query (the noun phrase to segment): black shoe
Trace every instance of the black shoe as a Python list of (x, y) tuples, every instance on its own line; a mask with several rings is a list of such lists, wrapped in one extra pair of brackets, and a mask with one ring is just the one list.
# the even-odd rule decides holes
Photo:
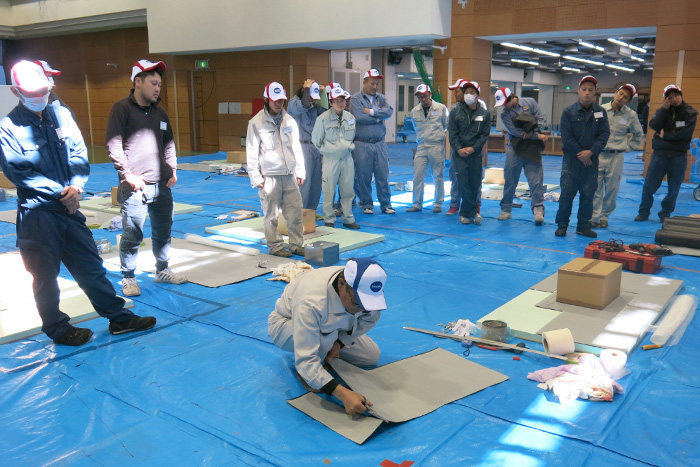
[(662, 225), (665, 219), (670, 217), (670, 214), (664, 212), (660, 212), (658, 215)]
[(597, 236), (596, 232), (591, 229), (590, 227), (585, 227), (587, 228), (579, 229), (577, 227), (576, 234), (591, 238), (597, 238)]
[(156, 323), (156, 317), (145, 317), (133, 316), (130, 320), (123, 322), (110, 321), (109, 326), (109, 332), (114, 335), (118, 335), (133, 332), (147, 330), (153, 328)]
[(590, 227), (593, 229), (597, 229), (601, 228), (601, 224), (596, 222), (592, 222), (591, 220), (590, 225)]
[(351, 223), (343, 223), (343, 226), (349, 229), (360, 229), (360, 225), (355, 222)]
[(326, 227), (334, 228), (336, 224), (327, 222), (325, 224)]
[(634, 219), (635, 222), (639, 222), (646, 221), (649, 219), (649, 215), (648, 214), (644, 215), (645, 214), (638, 214)]
[(567, 227), (559, 227), (555, 232), (555, 236), (559, 237), (563, 237), (566, 236), (567, 231)]
[(69, 330), (57, 339), (53, 339), (54, 343), (63, 345), (76, 346), (81, 346), (88, 342), (94, 333), (90, 329), (84, 328), (79, 328), (71, 326)]

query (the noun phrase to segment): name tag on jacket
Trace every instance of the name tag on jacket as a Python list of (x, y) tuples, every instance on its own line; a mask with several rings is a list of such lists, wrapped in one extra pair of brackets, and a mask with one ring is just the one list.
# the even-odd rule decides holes
[(160, 130), (164, 130), (163, 131), (167, 130), (167, 123), (163, 121), (160, 121)]
[(282, 134), (284, 134), (284, 135), (292, 133), (293, 130), (291, 126), (287, 126), (289, 127), (284, 127), (282, 130)]
[(685, 121), (677, 121), (676, 124), (676, 128), (686, 127), (685, 126)]
[(599, 112), (594, 112), (593, 116), (597, 119), (599, 118), (603, 118), (603, 112), (601, 111), (597, 111)]
[(474, 121), (480, 122), (484, 120), (483, 116), (480, 115), (480, 116), (475, 117)]

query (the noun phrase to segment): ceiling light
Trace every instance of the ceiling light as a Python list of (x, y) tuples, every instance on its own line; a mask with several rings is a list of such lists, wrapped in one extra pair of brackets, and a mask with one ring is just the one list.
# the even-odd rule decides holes
[(562, 69), (564, 70), (571, 71), (579, 73), (582, 71), (580, 69), (571, 67), (563, 66)]
[(616, 65), (611, 64), (607, 64), (604, 66), (611, 68), (626, 71), (630, 72), (634, 72), (635, 71), (634, 69)]
[(630, 56), (631, 59), (644, 63), (645, 61), (645, 60), (639, 57), (635, 56)]
[(594, 65), (599, 65), (601, 66), (605, 64), (602, 62), (595, 61), (577, 57), (567, 55), (562, 57), (565, 59), (572, 60)]
[(511, 59), (512, 62), (514, 62), (531, 65), (538, 66), (539, 64), (538, 62), (534, 62), (525, 60), (515, 59)]
[(612, 38), (609, 38), (608, 41), (614, 43), (618, 45), (629, 47), (630, 49), (635, 50), (642, 53), (646, 53), (647, 51), (646, 49), (638, 47), (620, 40)]
[(552, 52), (537, 48), (533, 48), (528, 46), (506, 42), (500, 44), (506, 47), (515, 48), (517, 49), (549, 56), (558, 57), (560, 56), (560, 54)]
[(567, 46), (564, 51), (569, 53), (574, 52), (578, 52), (578, 48), (577, 46), (572, 44), (572, 45)]
[(603, 51), (605, 50), (604, 48), (593, 44), (588, 42), (583, 41), (579, 41), (578, 44), (585, 47), (592, 48), (599, 51)]

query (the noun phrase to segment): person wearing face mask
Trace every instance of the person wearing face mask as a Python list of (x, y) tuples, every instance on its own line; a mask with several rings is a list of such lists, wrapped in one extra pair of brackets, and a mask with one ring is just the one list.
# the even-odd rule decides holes
[(649, 127), (655, 131), (652, 142), (653, 153), (647, 171), (642, 193), (642, 198), (637, 215), (634, 220), (639, 222), (648, 220), (654, 200), (653, 196), (661, 185), (663, 178), (667, 176), (668, 186), (668, 192), (661, 203), (661, 209), (658, 213), (661, 222), (673, 213), (681, 185), (684, 179), (687, 166), (687, 154), (697, 121), (698, 111), (684, 101), (681, 88), (674, 84), (664, 87), (662, 106), (657, 110), (649, 123)]
[(414, 168), (413, 191), (413, 205), (407, 209), (407, 212), (415, 212), (422, 211), (423, 206), (424, 184), (427, 166), (430, 166), (435, 187), (435, 197), (433, 205), (433, 213), (441, 213), (444, 196), (445, 142), (448, 121), (448, 110), (444, 105), (433, 100), (429, 85), (421, 84), (416, 89), (415, 94), (421, 102), (411, 110), (410, 114), (417, 126), (417, 140), (418, 146), (413, 162)]
[(149, 329), (157, 323), (154, 317), (138, 317), (124, 307), (125, 301), (116, 295), (114, 288), (108, 279), (91, 232), (79, 207), (79, 200), (90, 171), (86, 147), (77, 125), (65, 107), (48, 105), (50, 91), (53, 87), (41, 66), (33, 62), (22, 60), (11, 68), (11, 91), (21, 101), (0, 123), (0, 165), (4, 173), (17, 187), (18, 208), (16, 226), (17, 244), (26, 269), (33, 277), (33, 289), (36, 306), (42, 321), (42, 331), (57, 344), (79, 346), (88, 342), (93, 333), (89, 328), (78, 328), (69, 323), (70, 317), (59, 308), (60, 292), (57, 280), (62, 263), (85, 293), (98, 314), (109, 319), (109, 330), (113, 335)]
[(454, 155), (452, 163), (456, 165), (461, 202), (459, 221), (464, 224), (473, 223), (477, 225), (481, 224), (482, 218), (480, 214), (478, 201), (482, 177), (482, 150), (488, 139), (490, 131), (490, 117), (488, 111), (481, 106), (478, 99), (480, 88), (479, 83), (468, 81), (461, 86), (464, 91), (464, 102), (458, 103), (454, 109), (450, 112), (448, 126), (450, 144)]
[(387, 277), (385, 270), (375, 261), (368, 258), (356, 258), (348, 261), (346, 265), (313, 269), (299, 275), (287, 285), (268, 318), (268, 335), (276, 346), (283, 350), (294, 354), (294, 363), (298, 378), (308, 391), (331, 395), (343, 402), (346, 412), (351, 415), (365, 412), (373, 404), (363, 396), (342, 385), (328, 372), (326, 364), (334, 359), (339, 358), (359, 367), (368, 367), (377, 365), (380, 354), (379, 346), (366, 334), (378, 323), (382, 311), (387, 308), (384, 293)]
[(624, 152), (634, 151), (641, 143), (644, 135), (636, 113), (626, 105), (636, 94), (636, 89), (634, 85), (628, 83), (621, 86), (615, 94), (612, 101), (602, 105), (607, 113), (611, 134), (606, 146), (599, 156), (598, 181), (593, 203), (593, 213), (591, 221), (591, 228), (608, 228), (608, 217), (615, 211), (617, 195), (619, 190), (624, 160)]
[(597, 186), (599, 155), (606, 145), (610, 134), (608, 119), (606, 110), (596, 103), (597, 81), (595, 77), (588, 75), (580, 79), (578, 90), (578, 101), (563, 110), (561, 118), (561, 137), (563, 145), (563, 155), (560, 181), (561, 191), (558, 210), (555, 219), (558, 227), (554, 236), (561, 237), (566, 236), (574, 198), (580, 193), (576, 233), (591, 238), (596, 238), (597, 234), (589, 227), (593, 209), (593, 200)]
[(495, 107), (504, 106), (500, 117), (508, 133), (508, 141), (504, 171), (504, 177), (505, 181), (502, 199), (500, 203), (501, 212), (497, 220), (507, 220), (512, 218), (513, 197), (523, 169), (528, 182), (531, 195), (531, 204), (535, 225), (542, 225), (544, 221), (544, 206), (543, 169), (540, 155), (529, 155), (518, 150), (517, 142), (528, 139), (546, 142), (548, 137), (539, 133), (535, 130), (527, 133), (513, 123), (518, 115), (525, 113), (535, 117), (540, 128), (546, 126), (546, 119), (535, 99), (515, 96), (508, 87), (497, 89), (495, 96)]

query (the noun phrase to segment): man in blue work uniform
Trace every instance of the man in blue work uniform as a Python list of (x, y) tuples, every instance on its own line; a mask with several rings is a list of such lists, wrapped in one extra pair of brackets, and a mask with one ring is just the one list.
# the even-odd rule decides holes
[(596, 238), (597, 234), (591, 229), (590, 223), (593, 211), (593, 200), (597, 188), (598, 166), (598, 156), (606, 146), (610, 133), (607, 113), (604, 108), (595, 103), (596, 99), (597, 80), (593, 76), (587, 75), (580, 79), (578, 91), (579, 100), (563, 110), (561, 120), (561, 135), (563, 146), (562, 170), (560, 179), (561, 195), (555, 221), (558, 227), (554, 234), (559, 237), (566, 236), (574, 198), (578, 192), (580, 195), (576, 233), (591, 238)]
[(386, 134), (385, 120), (389, 119), (393, 113), (393, 109), (389, 104), (385, 96), (377, 91), (383, 76), (375, 68), (364, 73), (363, 89), (352, 96), (350, 110), (356, 120), (355, 149), (353, 153), (358, 193), (365, 214), (373, 214), (373, 205), (371, 181), (374, 176), (381, 212), (394, 215), (396, 211), (392, 208), (388, 178), (389, 170), (387, 145), (384, 139)]
[(639, 222), (648, 220), (653, 202), (653, 196), (660, 186), (664, 177), (668, 179), (668, 193), (661, 203), (661, 211), (657, 214), (662, 222), (667, 217), (674, 211), (677, 197), (684, 178), (687, 165), (687, 154), (697, 121), (698, 112), (683, 100), (681, 88), (674, 84), (670, 84), (664, 89), (662, 106), (657, 110), (649, 123), (649, 127), (656, 132), (653, 137), (652, 144), (653, 151), (651, 160), (647, 171), (642, 193), (642, 198), (638, 213), (634, 220)]
[(532, 115), (536, 119), (540, 129), (546, 125), (546, 118), (534, 99), (514, 96), (509, 88), (505, 87), (497, 90), (495, 94), (495, 107), (504, 106), (501, 115), (501, 120), (508, 132), (508, 140), (504, 173), (505, 182), (503, 192), (503, 197), (500, 203), (501, 211), (498, 220), (511, 220), (514, 194), (523, 169), (529, 185), (531, 196), (531, 205), (534, 216), (534, 225), (542, 225), (544, 221), (544, 208), (543, 169), (540, 152), (539, 157), (531, 155), (526, 155), (516, 149), (515, 144), (523, 139), (539, 140), (546, 143), (548, 137), (535, 131), (526, 133), (512, 122), (519, 115), (525, 113)]
[(77, 125), (65, 107), (48, 105), (49, 93), (53, 86), (39, 64), (23, 60), (13, 66), (11, 71), (12, 91), (21, 101), (0, 123), (0, 164), (7, 177), (17, 186), (18, 206), (16, 229), (18, 246), (26, 269), (33, 277), (33, 288), (36, 305), (42, 320), (42, 331), (58, 344), (79, 346), (88, 342), (93, 333), (90, 329), (74, 327), (69, 323), (70, 317), (59, 309), (60, 294), (57, 280), (62, 262), (85, 293), (98, 314), (110, 320), (109, 329), (113, 335), (153, 328), (157, 321), (152, 317), (139, 317), (124, 308), (124, 299), (116, 296), (114, 288), (107, 278), (91, 232), (85, 224), (85, 218), (79, 211), (79, 197), (90, 171), (86, 147)]
[(299, 136), (303, 154), (306, 177), (304, 184), (299, 187), (302, 198), (302, 205), (304, 209), (317, 210), (322, 191), (322, 156), (318, 149), (311, 141), (311, 136), (317, 118), (327, 110), (319, 105), (321, 86), (316, 82), (307, 78), (303, 85), (289, 101), (287, 108), (287, 112), (297, 123), (299, 130)]

